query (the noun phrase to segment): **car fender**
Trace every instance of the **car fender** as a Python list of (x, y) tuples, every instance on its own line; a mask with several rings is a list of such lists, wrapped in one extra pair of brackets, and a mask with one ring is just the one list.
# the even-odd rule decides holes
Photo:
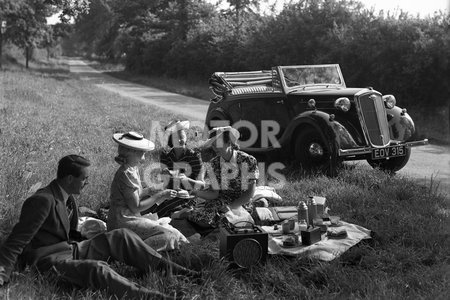
[(335, 136), (334, 132), (329, 124), (330, 115), (321, 111), (306, 111), (296, 116), (289, 124), (280, 140), (280, 144), (285, 145), (289, 145), (291, 150), (294, 144), (293, 139), (298, 133), (301, 128), (305, 126), (310, 126), (316, 129), (319, 133), (324, 141), (331, 141), (335, 140)]
[[(230, 116), (226, 113), (224, 109), (220, 107), (219, 107), (217, 108), (216, 108), (209, 113), (206, 121), (206, 125), (209, 127), (207, 128), (211, 127), (210, 124), (211, 120), (227, 120), (228, 122), (229, 123), (231, 122), (231, 120)], [(222, 126), (228, 125), (230, 125), (232, 124), (226, 124)]]
[(406, 111), (406, 109), (402, 109), (395, 105), (392, 109), (387, 109), (387, 115), (389, 128), (390, 132), (390, 136), (391, 140), (401, 141), (403, 142), (408, 140), (414, 135), (415, 131), (415, 127), (414, 123), (412, 119)]
[(294, 144), (292, 138), (298, 134), (302, 127), (307, 126), (311, 126), (317, 130), (323, 140), (328, 142), (330, 148), (336, 148), (336, 147), (344, 149), (357, 146), (357, 145), (352, 136), (344, 126), (338, 122), (330, 118), (330, 114), (320, 111), (308, 111), (300, 114), (291, 121), (286, 130), (283, 136), (280, 140), (280, 143), (284, 145), (289, 144), (289, 149), (292, 149)]

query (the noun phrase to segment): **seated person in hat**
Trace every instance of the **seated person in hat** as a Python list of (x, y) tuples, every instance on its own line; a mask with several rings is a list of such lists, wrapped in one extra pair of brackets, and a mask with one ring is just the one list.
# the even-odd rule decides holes
[(127, 229), (119, 229), (97, 234), (93, 238), (79, 241), (80, 234), (77, 230), (78, 220), (78, 209), (74, 195), (79, 195), (88, 182), (90, 161), (83, 157), (78, 155), (69, 155), (62, 158), (58, 163), (56, 179), (47, 186), (39, 190), (24, 202), (21, 209), (20, 218), (0, 248), (0, 287), (10, 281), (10, 276), (16, 264), (23, 267), (29, 265), (35, 271), (57, 273), (59, 277), (76, 286), (95, 289), (105, 289), (116, 299), (169, 299), (169, 297), (157, 291), (150, 290), (133, 282), (117, 273), (107, 262), (113, 260), (121, 262), (134, 267), (144, 272), (157, 269), (170, 270), (177, 274), (198, 276), (199, 274), (167, 260), (145, 243), (134, 233)]
[(210, 137), (205, 143), (203, 147), (212, 147), (216, 155), (207, 165), (206, 170), (207, 178), (210, 182), (210, 187), (205, 190), (201, 190), (193, 191), (193, 194), (208, 200), (204, 203), (204, 207), (195, 208), (191, 211), (187, 211), (179, 214), (175, 217), (186, 217), (192, 222), (203, 227), (217, 227), (220, 214), (241, 208), (245, 204), (249, 202), (254, 193), (259, 173), (256, 159), (252, 156), (240, 150), (237, 141), (239, 138), (239, 132), (230, 126), (213, 128), (209, 133)]
[(166, 149), (162, 150), (160, 154), (160, 160), (162, 172), (168, 177), (166, 188), (177, 190), (179, 194), (184, 193), (183, 195), (166, 201), (159, 205), (155, 205), (145, 212), (157, 213), (159, 217), (163, 217), (170, 216), (173, 212), (195, 204), (191, 196), (185, 191), (190, 191), (204, 188), (205, 184), (203, 177), (204, 173), (202, 167), (202, 160), (199, 153), (187, 147), (187, 131), (190, 125), (189, 121), (174, 120), (165, 127), (165, 133), (168, 139)]
[(178, 248), (181, 243), (189, 243), (185, 236), (169, 224), (171, 218), (166, 218), (158, 219), (157, 214), (147, 214), (142, 216), (141, 212), (146, 210), (156, 204), (161, 203), (168, 199), (174, 198), (177, 194), (177, 191), (170, 189), (166, 189), (150, 196), (150, 189), (143, 189), (139, 172), (139, 163), (145, 159), (145, 153), (154, 149), (154, 143), (135, 132), (130, 132), (126, 133), (117, 133), (113, 135), (113, 140), (118, 143), (118, 155), (115, 159), (120, 166), (115, 175), (111, 186), (110, 199), (110, 208), (108, 213), (107, 228), (109, 230), (120, 228), (126, 228), (130, 229), (136, 233), (149, 245), (158, 251), (167, 250), (172, 250)]

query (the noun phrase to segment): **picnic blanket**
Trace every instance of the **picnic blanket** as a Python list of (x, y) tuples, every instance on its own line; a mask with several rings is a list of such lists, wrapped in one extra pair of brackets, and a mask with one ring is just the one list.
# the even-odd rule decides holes
[(330, 261), (336, 258), (355, 245), (364, 239), (369, 239), (371, 231), (361, 226), (341, 221), (340, 220), (339, 227), (335, 228), (344, 229), (347, 231), (347, 236), (343, 238), (330, 238), (325, 235), (327, 234), (322, 234), (322, 239), (321, 241), (309, 246), (300, 245), (295, 247), (288, 248), (283, 246), (283, 235), (281, 235), (281, 229), (275, 230), (273, 226), (261, 226), (263, 230), (269, 234), (268, 247), (268, 254), (279, 254), (295, 256), (301, 255), (305, 255), (311, 258), (319, 259), (325, 261)]

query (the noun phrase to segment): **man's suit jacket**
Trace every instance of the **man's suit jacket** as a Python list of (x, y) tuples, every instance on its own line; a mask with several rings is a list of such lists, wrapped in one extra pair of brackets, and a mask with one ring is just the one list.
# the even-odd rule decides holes
[(42, 257), (55, 252), (71, 249), (70, 240), (72, 232), (76, 232), (78, 221), (78, 210), (75, 202), (72, 196), (69, 197), (67, 204), (72, 212), (69, 219), (68, 211), (58, 184), (55, 179), (47, 186), (39, 190), (33, 195), (24, 201), (22, 208), (19, 221), (15, 226), (3, 245), (0, 248), (0, 265), (4, 266), (9, 274), (12, 270), (19, 256), (22, 262), (31, 265), (35, 263)]

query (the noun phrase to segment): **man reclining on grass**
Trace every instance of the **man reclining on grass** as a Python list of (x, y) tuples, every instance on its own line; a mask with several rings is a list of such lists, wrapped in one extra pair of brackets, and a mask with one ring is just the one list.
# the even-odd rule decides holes
[(151, 269), (162, 269), (171, 270), (176, 274), (198, 276), (198, 272), (190, 270), (167, 260), (146, 244), (134, 233), (126, 229), (119, 229), (97, 235), (90, 239), (80, 242), (74, 241), (80, 233), (76, 231), (78, 220), (77, 206), (72, 195), (78, 195), (88, 182), (88, 167), (91, 163), (86, 159), (77, 155), (69, 155), (64, 157), (58, 163), (57, 178), (46, 187), (39, 190), (25, 201), (22, 207), (20, 218), (5, 242), (0, 248), (0, 287), (9, 281), (11, 272), (17, 260), (22, 263), (35, 267), (40, 272), (55, 270), (61, 277), (78, 286), (96, 289), (108, 289), (108, 292), (120, 298), (124, 296), (131, 298), (166, 298), (169, 297), (157, 291), (152, 291), (136, 284), (115, 272), (106, 262), (110, 258), (135, 267), (143, 271)]

